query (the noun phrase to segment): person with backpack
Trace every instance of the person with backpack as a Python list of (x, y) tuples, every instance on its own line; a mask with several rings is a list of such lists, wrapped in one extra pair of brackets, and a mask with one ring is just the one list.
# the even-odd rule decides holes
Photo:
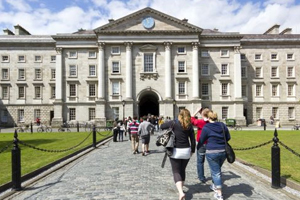
[(138, 133), (141, 138), (142, 142), (142, 156), (145, 156), (149, 154), (149, 148), (150, 138), (150, 134), (152, 134), (153, 133), (155, 128), (151, 123), (147, 121), (147, 116), (145, 116), (143, 117), (143, 121), (140, 125), (138, 129)]
[(133, 119), (131, 123), (129, 123), (128, 128), (130, 131), (132, 145), (132, 149), (134, 155), (135, 154), (139, 153), (138, 149), (139, 145), (139, 140), (138, 133), (139, 123), (136, 121), (137, 119), (136, 115), (134, 118), (133, 116)]

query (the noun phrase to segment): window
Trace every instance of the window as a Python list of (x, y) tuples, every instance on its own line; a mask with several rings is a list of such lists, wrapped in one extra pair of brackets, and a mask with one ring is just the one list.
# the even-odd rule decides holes
[(256, 119), (261, 119), (262, 117), (262, 107), (256, 107)]
[(51, 69), (51, 79), (56, 79), (56, 69)]
[(288, 118), (291, 119), (295, 119), (295, 108), (293, 107), (288, 107)]
[(255, 60), (262, 60), (262, 54), (255, 54)]
[(227, 96), (229, 94), (229, 90), (228, 85), (230, 84), (226, 83), (222, 83), (221, 86), (221, 95), (223, 96)]
[(111, 54), (120, 54), (120, 47), (118, 46), (115, 46), (111, 47)]
[(35, 57), (35, 62), (42, 62), (42, 56), (38, 55), (36, 56)]
[(180, 73), (184, 73), (185, 71), (185, 61), (178, 61), (178, 72)]
[(8, 111), (7, 110), (3, 110), (2, 112), (1, 119), (2, 122), (8, 122)]
[(256, 85), (256, 96), (262, 96), (262, 85)]
[(51, 62), (56, 62), (56, 56), (51, 56), (50, 60), (51, 58)]
[(77, 52), (75, 51), (70, 51), (69, 54), (69, 58), (77, 58)]
[(89, 121), (94, 120), (95, 120), (95, 117), (96, 113), (95, 108), (89, 108)]
[(35, 79), (37, 80), (41, 80), (42, 78), (42, 76), (41, 69), (35, 69)]
[(18, 98), (19, 98), (22, 99), (20, 98), (25, 98), (25, 86), (19, 86), (18, 89)]
[(19, 57), (18, 55), (18, 62), (25, 62), (25, 56), (24, 55), (20, 55)]
[(77, 69), (76, 65), (70, 65), (69, 68), (70, 72), (69, 70), (69, 76), (72, 77), (77, 77)]
[(228, 107), (222, 107), (222, 119), (227, 119), (228, 117)]
[(9, 87), (7, 86), (2, 86), (2, 99), (9, 99)]
[(247, 76), (247, 67), (246, 66), (242, 66), (241, 69), (241, 76), (242, 78), (246, 78)]
[(19, 72), (19, 76), (18, 79), (21, 80), (25, 80), (25, 69), (19, 69), (18, 72)]
[(76, 85), (74, 84), (70, 84), (69, 86), (70, 92), (69, 90), (70, 94), (70, 97), (76, 97)]
[(183, 95), (186, 94), (185, 87), (185, 82), (179, 82), (178, 85), (178, 93), (179, 95)]
[(278, 56), (277, 53), (271, 53), (271, 60), (278, 60)]
[(89, 51), (88, 57), (91, 58), (96, 58), (96, 51)]
[(202, 50), (201, 53), (201, 57), (209, 57), (209, 53), (208, 50)]
[(221, 50), (221, 54), (220, 52), (221, 56), (222, 57), (229, 57), (229, 50)]
[(294, 68), (295, 70), (294, 66), (288, 66), (287, 69), (287, 77), (291, 78), (294, 77), (295, 77), (295, 72)]
[(278, 78), (278, 67), (276, 66), (272, 66), (271, 69), (271, 78)]
[(294, 54), (292, 53), (288, 53), (286, 57), (287, 60), (294, 60)]
[(228, 64), (222, 64), (221, 67), (221, 75), (229, 75), (229, 73)]
[(69, 120), (71, 121), (72, 120), (76, 120), (76, 109), (74, 108), (69, 108)]
[(118, 61), (113, 61), (112, 64), (112, 73), (120, 73), (120, 62)]
[(202, 83), (201, 90), (202, 97), (203, 96), (209, 96), (209, 84), (207, 83)]
[(278, 107), (272, 107), (272, 115), (274, 119), (278, 119)]
[(271, 88), (272, 86), (272, 91), (271, 89), (272, 93), (272, 96), (275, 97), (279, 96), (279, 85), (277, 84), (272, 84)]
[(177, 53), (180, 54), (185, 54), (186, 52), (186, 51), (185, 47), (181, 46), (177, 48)]
[(204, 75), (209, 75), (209, 64), (202, 64), (201, 67), (201, 74)]
[(113, 119), (119, 118), (119, 107), (114, 107), (112, 108), (113, 112)]
[(41, 97), (41, 86), (36, 86), (35, 89), (35, 97), (36, 99), (40, 99)]
[(241, 56), (241, 60), (246, 60), (246, 55), (244, 54), (239, 55)]
[(18, 121), (20, 122), (24, 122), (24, 109), (18, 109)]
[(119, 82), (112, 82), (112, 95), (120, 95), (120, 87)]
[(2, 69), (2, 80), (9, 80), (9, 69)]
[(55, 99), (55, 86), (52, 86), (51, 89), (51, 98), (54, 99)]
[(255, 70), (255, 77), (258, 78), (262, 78), (263, 77), (262, 73), (263, 75), (262, 71), (262, 67), (256, 67)]
[(95, 77), (96, 75), (96, 65), (89, 65), (89, 76), (91, 76)]
[(96, 85), (94, 84), (89, 84), (89, 96), (91, 97), (95, 97), (96, 95)]
[(7, 55), (3, 55), (2, 58), (2, 62), (9, 62), (9, 56)]
[(41, 119), (41, 110), (39, 109), (34, 109), (34, 119), (32, 120), (36, 120), (37, 118)]
[(287, 93), (288, 91), (288, 96), (295, 96), (295, 88), (294, 84), (288, 84), (288, 89)]
[(150, 54), (144, 54), (144, 72), (153, 72), (153, 55), (152, 53)]
[(242, 85), (241, 91), (242, 89), (241, 94), (242, 92), (242, 97), (247, 97), (247, 85)]

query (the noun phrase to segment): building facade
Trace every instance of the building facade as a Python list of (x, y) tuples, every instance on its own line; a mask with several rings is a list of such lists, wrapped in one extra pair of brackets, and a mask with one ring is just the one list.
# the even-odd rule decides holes
[(279, 25), (273, 26), (263, 34), (243, 34), (205, 29), (192, 25), (185, 19), (181, 20), (160, 12), (151, 8), (146, 8), (116, 20), (111, 19), (108, 24), (92, 30), (79, 30), (75, 33), (50, 35), (32, 35), (20, 25), (15, 25), (15, 32), (6, 29), (0, 37), (0, 116), (1, 126), (10, 126), (21, 122), (30, 123), (38, 117), (57, 126), (66, 121), (86, 122), (91, 120), (101, 125), (105, 125), (105, 121), (128, 116), (141, 116), (150, 114), (175, 117), (181, 108), (186, 108), (193, 112), (200, 107), (209, 107), (218, 113), (220, 119), (233, 118), (243, 125), (255, 123), (259, 118), (269, 119), (271, 115), (283, 124), (294, 124), (300, 117), (300, 105), (299, 101), (300, 93), (300, 35), (291, 34), (290, 28), (279, 33)]

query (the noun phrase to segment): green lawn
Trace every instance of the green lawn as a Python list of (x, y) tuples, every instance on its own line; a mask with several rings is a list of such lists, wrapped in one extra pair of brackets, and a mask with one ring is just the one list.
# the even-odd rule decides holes
[[(87, 137), (89, 133), (85, 132), (67, 132), (59, 133), (54, 132), (50, 133), (19, 133), (19, 140), (32, 145), (43, 149), (56, 150), (60, 150), (67, 149), (74, 146), (78, 144), (82, 141)], [(21, 151), (21, 162), (22, 176), (61, 158), (87, 146), (92, 144), (92, 134), (83, 144), (70, 151), (57, 153), (52, 153), (40, 151), (20, 145)], [(4, 152), (0, 154), (0, 185), (11, 181), (11, 147)], [(0, 150), (4, 147), (12, 142), (13, 138), (13, 133), (0, 133)], [(97, 134), (97, 141), (103, 139), (104, 137)]]
[[(231, 138), (230, 143), (233, 148), (242, 148), (254, 146), (266, 142), (270, 140), (274, 137), (274, 131), (231, 131)], [(266, 146), (251, 150), (241, 151), (236, 150), (235, 152), (237, 157), (247, 162), (268, 170), (271, 171), (271, 149), (273, 142), (267, 145)], [(280, 149), (281, 161), (281, 176), (290, 179), (300, 182), (300, 158), (285, 149), (283, 146), (279, 145)], [(300, 154), (300, 131), (290, 131), (278, 130), (278, 136), (279, 140), (292, 149), (296, 152)]]

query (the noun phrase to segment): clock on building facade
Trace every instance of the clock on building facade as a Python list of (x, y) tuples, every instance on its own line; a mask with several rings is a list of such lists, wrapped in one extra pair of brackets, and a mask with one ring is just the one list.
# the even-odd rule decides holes
[(148, 16), (149, 17), (144, 18), (142, 22), (142, 23), (144, 27), (144, 28), (149, 29), (153, 28), (155, 23), (154, 19), (152, 17)]

